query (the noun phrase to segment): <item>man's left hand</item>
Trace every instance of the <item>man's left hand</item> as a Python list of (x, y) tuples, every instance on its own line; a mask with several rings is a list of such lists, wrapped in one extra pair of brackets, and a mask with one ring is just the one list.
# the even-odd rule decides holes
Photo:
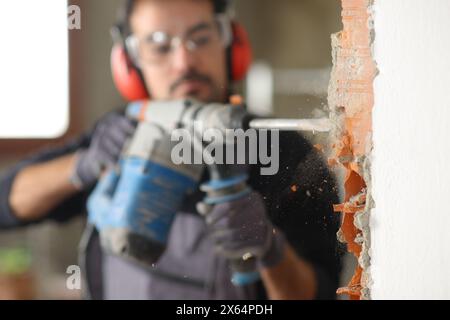
[(240, 259), (244, 257), (253, 257), (257, 259), (258, 267), (271, 267), (276, 265), (282, 260), (285, 246), (285, 237), (278, 229), (273, 226), (266, 213), (266, 207), (261, 195), (257, 192), (253, 192), (245, 197), (234, 201), (216, 205), (209, 214), (206, 215), (206, 221), (210, 236), (214, 242), (217, 253), (229, 259)]

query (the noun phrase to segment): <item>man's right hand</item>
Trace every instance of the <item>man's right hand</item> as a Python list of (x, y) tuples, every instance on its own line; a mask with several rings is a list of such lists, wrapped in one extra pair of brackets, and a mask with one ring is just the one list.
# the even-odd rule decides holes
[(119, 158), (124, 145), (127, 140), (133, 133), (136, 127), (136, 123), (125, 116), (115, 112), (108, 115), (98, 123), (94, 131), (89, 148), (81, 150), (77, 153), (77, 158), (74, 173), (72, 177), (72, 182), (78, 189), (82, 190), (90, 187), (95, 183), (105, 168), (116, 164)]

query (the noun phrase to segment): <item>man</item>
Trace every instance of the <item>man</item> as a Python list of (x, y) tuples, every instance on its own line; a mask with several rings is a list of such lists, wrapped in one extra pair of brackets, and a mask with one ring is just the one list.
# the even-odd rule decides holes
[[(258, 166), (251, 167), (249, 183), (256, 192), (245, 198), (216, 206), (207, 219), (198, 214), (194, 205), (203, 198), (200, 191), (186, 199), (172, 226), (167, 249), (154, 268), (146, 269), (103, 252), (100, 248), (97, 233), (91, 234), (85, 243), (86, 249), (85, 265), (91, 297), (97, 299), (254, 299), (262, 298), (279, 299), (295, 299), (334, 298), (340, 269), (335, 235), (339, 221), (332, 211), (332, 204), (338, 202), (334, 181), (321, 159), (306, 140), (295, 133), (280, 133), (280, 171), (275, 176), (260, 176)], [(169, 100), (190, 97), (206, 102), (226, 102), (231, 88), (226, 45), (218, 28), (213, 28), (218, 14), (225, 12), (226, 2), (207, 0), (137, 0), (128, 2), (123, 28), (127, 39), (135, 39), (127, 48), (145, 83), (146, 88), (154, 100)], [(7, 172), (1, 180), (0, 209), (0, 227), (9, 228), (30, 224), (49, 219), (64, 221), (85, 211), (86, 199), (101, 174), (100, 168), (115, 164), (125, 141), (134, 132), (134, 124), (120, 113), (112, 112), (101, 119), (92, 131), (60, 148), (49, 150), (22, 162)], [(239, 287), (230, 283), (229, 256), (251, 247), (256, 258), (261, 280), (253, 284)]]

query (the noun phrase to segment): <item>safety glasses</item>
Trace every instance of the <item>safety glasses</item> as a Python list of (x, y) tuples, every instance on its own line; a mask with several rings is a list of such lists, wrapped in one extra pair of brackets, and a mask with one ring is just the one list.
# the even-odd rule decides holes
[(156, 31), (151, 33), (147, 36), (139, 38), (133, 34), (128, 37), (125, 41), (126, 48), (134, 63), (138, 66), (145, 64), (158, 65), (164, 65), (169, 62), (174, 53), (180, 46), (184, 46), (189, 52), (206, 54), (219, 47), (225, 48), (229, 46), (232, 40), (232, 33), (230, 19), (224, 15), (217, 15), (212, 21), (200, 23), (192, 27), (183, 34), (175, 36), (169, 34), (163, 31)]

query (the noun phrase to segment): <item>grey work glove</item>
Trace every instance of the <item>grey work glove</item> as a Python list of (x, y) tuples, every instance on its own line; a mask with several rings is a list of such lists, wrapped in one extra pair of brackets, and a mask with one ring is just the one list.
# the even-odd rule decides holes
[(215, 244), (216, 252), (228, 259), (246, 259), (250, 257), (256, 258), (258, 268), (274, 266), (282, 260), (285, 246), (285, 238), (281, 231), (275, 228), (267, 217), (265, 204), (260, 194), (256, 192), (253, 192), (245, 197), (234, 201), (216, 205), (212, 209), (206, 216), (206, 222), (208, 226), (209, 235)]
[(124, 145), (127, 140), (133, 133), (136, 127), (136, 122), (116, 112), (109, 114), (99, 122), (94, 130), (89, 148), (80, 150), (77, 154), (76, 167), (71, 179), (74, 185), (80, 189), (85, 189), (91, 186), (97, 181), (103, 170), (107, 167), (113, 166), (117, 163)]

